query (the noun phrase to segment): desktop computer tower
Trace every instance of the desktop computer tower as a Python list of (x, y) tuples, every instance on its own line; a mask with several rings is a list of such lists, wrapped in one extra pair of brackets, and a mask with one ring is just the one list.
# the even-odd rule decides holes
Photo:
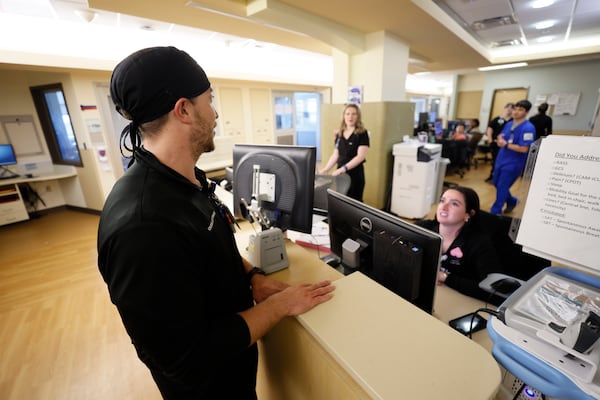
[(372, 277), (373, 279), (398, 295), (411, 302), (419, 296), (419, 291), (422, 259), (423, 255), (422, 249), (416, 246), (400, 237), (392, 235), (388, 232), (382, 231), (375, 234), (373, 238), (373, 254)]

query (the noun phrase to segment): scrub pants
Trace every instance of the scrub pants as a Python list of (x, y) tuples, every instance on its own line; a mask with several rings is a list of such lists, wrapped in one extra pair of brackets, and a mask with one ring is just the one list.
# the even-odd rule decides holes
[(490, 213), (496, 215), (501, 214), (505, 203), (508, 207), (512, 207), (516, 206), (518, 199), (510, 194), (510, 188), (521, 175), (521, 170), (518, 168), (513, 168), (509, 165), (506, 165), (499, 168), (496, 168), (493, 173), (493, 183), (496, 188), (496, 199), (493, 205), (492, 205)]
[(363, 200), (363, 194), (366, 181), (365, 178), (364, 168), (362, 164), (361, 165), (347, 172), (351, 179), (350, 187), (347, 193), (347, 196), (362, 202)]

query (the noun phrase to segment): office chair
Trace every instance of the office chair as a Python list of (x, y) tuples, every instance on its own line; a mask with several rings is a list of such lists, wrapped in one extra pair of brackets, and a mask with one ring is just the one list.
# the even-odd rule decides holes
[(314, 199), (313, 210), (314, 214), (327, 215), (328, 206), (327, 205), (327, 188), (346, 195), (351, 185), (351, 179), (349, 175), (345, 174), (342, 174), (337, 176), (327, 175), (315, 175)]
[(482, 155), (481, 156), (476, 158), (477, 161), (488, 162), (492, 162), (493, 160), (492, 156), (491, 155), (491, 149), (489, 144), (481, 144), (477, 146), (477, 152)]
[(476, 170), (478, 166), (478, 159), (474, 156), (477, 152), (478, 145), (480, 141), (483, 136), (483, 133), (477, 131), (471, 133), (471, 137), (468, 142), (467, 147), (467, 168), (468, 170), (472, 165)]
[(511, 228), (512, 218), (504, 216), (494, 215), (484, 211), (480, 211), (480, 219), (483, 230), (487, 233), (495, 248), (502, 270), (495, 273), (489, 274), (487, 278), (480, 282), (479, 287), (491, 294), (504, 298), (508, 298), (511, 294), (528, 280), (542, 270), (551, 264), (549, 260), (523, 252), (522, 246), (516, 243), (510, 238), (509, 233)]
[(468, 142), (465, 140), (458, 140), (444, 139), (442, 142), (442, 152), (441, 156), (450, 160), (450, 164), (446, 167), (446, 175), (457, 173), (463, 179), (465, 172), (464, 167), (467, 163), (468, 157), (468, 152), (467, 148)]

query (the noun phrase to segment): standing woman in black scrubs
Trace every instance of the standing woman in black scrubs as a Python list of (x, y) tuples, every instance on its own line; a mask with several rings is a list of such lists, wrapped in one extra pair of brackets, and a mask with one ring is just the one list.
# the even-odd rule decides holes
[(319, 174), (328, 173), (335, 164), (338, 167), (330, 174), (335, 176), (346, 173), (351, 177), (351, 185), (347, 195), (362, 202), (365, 183), (364, 164), (370, 143), (368, 131), (364, 128), (361, 117), (360, 108), (355, 104), (349, 104), (344, 107), (343, 116), (340, 129), (335, 132), (335, 148), (333, 153), (324, 167), (319, 170)]

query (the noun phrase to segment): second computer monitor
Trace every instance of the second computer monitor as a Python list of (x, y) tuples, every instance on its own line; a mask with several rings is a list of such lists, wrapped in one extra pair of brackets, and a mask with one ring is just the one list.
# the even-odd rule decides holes
[(357, 254), (351, 263), (359, 264), (357, 269), (406, 299), (428, 313), (432, 312), (438, 270), (440, 263), (442, 240), (440, 235), (405, 221), (391, 214), (375, 208), (336, 192), (328, 190), (328, 209), (329, 231), (332, 251), (345, 262), (344, 258), (354, 246)]

